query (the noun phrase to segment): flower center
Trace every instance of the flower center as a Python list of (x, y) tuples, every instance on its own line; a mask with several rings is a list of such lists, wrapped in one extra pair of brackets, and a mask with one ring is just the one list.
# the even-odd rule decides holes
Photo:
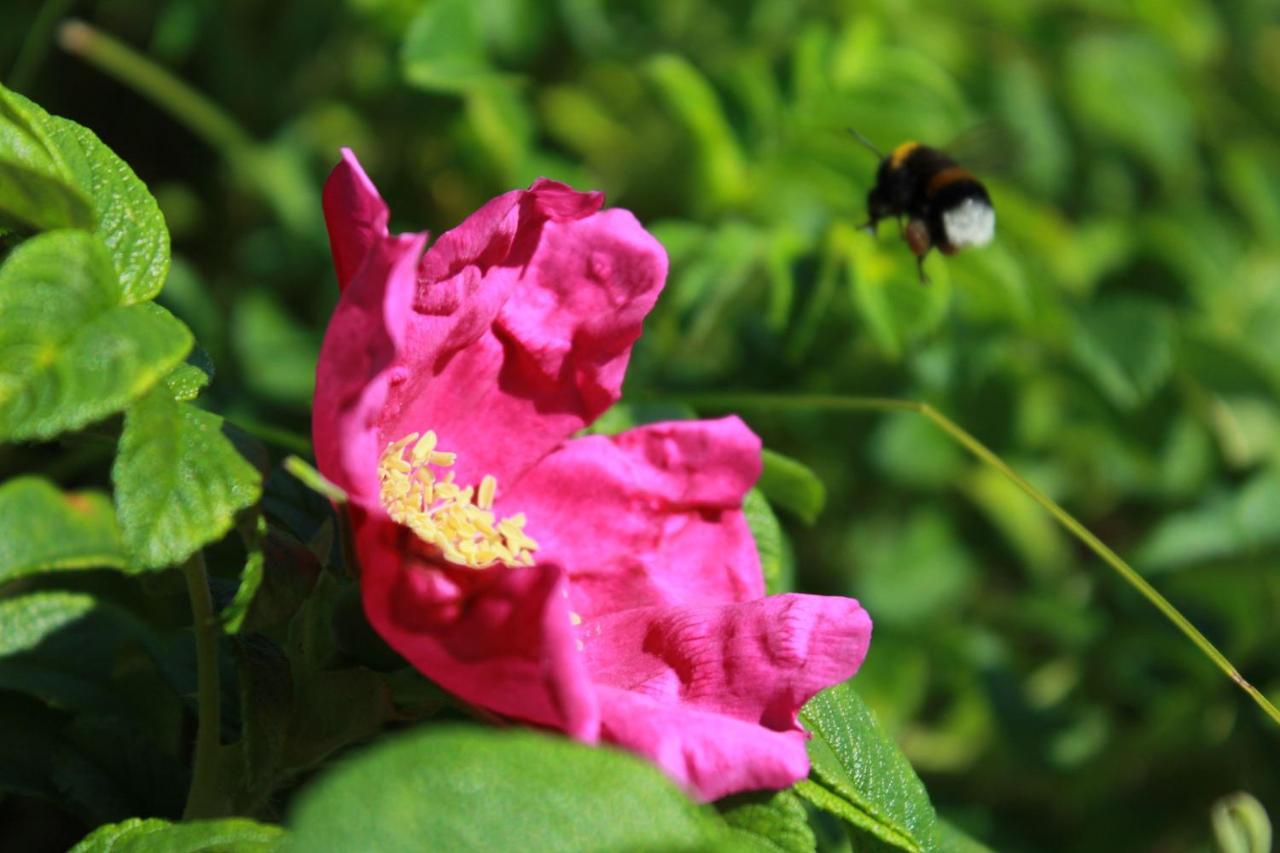
[(511, 567), (534, 565), (532, 552), (538, 549), (538, 543), (524, 533), (525, 517), (522, 512), (496, 521), (491, 509), (498, 483), (492, 475), (484, 475), (478, 487), (460, 486), (454, 482), (454, 472), (450, 471), (441, 478), (438, 471), (454, 465), (457, 454), (437, 449), (437, 437), (433, 430), (421, 436), (416, 432), (388, 445), (378, 463), (381, 501), (392, 519), (410, 528), (420, 539), (439, 548), (446, 560), (473, 568), (483, 568), (499, 563)]

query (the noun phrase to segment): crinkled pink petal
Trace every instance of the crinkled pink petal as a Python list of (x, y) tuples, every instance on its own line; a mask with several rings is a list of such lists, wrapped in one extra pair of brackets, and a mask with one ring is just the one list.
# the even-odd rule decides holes
[(361, 589), (366, 612), (374, 629), (418, 670), (463, 699), (502, 714), (563, 730), (584, 741), (595, 742), (599, 729), (598, 703), (573, 633), (567, 599), (567, 582), (561, 569), (550, 565), (513, 569), (497, 566), (481, 571), (433, 561), (417, 538), (407, 529), (376, 513), (369, 515), (356, 511), (355, 528), (362, 564)]
[[(398, 369), (403, 382), (395, 386), (385, 432), (388, 439), (429, 428), (437, 432), (441, 447), (458, 452), (457, 480), (471, 484), (490, 473), (503, 484), (596, 418), (618, 398), (630, 350), (666, 276), (666, 259), (660, 245), (626, 211), (612, 210), (584, 215), (565, 188), (541, 181), (512, 207), (506, 221), (515, 223), (515, 234), (506, 253), (484, 248), (485, 257), (500, 257), (500, 264), (459, 266), (450, 247), (448, 264), (436, 260), (434, 246), (423, 262), (428, 270), (458, 270), (448, 278), (423, 283), (419, 294), (443, 294), (430, 310), (446, 310), (455, 305), (484, 306), (484, 317), (445, 331), (438, 316), (420, 315)], [(470, 220), (458, 229), (467, 233), (442, 245), (464, 242), (472, 250), (493, 245), (474, 235)], [(542, 219), (545, 208), (575, 217)]]
[(623, 609), (664, 604), (702, 604), (747, 601), (765, 595), (756, 547), (741, 509), (743, 496), (759, 476), (761, 441), (735, 416), (712, 421), (687, 421), (647, 425), (616, 436), (589, 436), (566, 442), (500, 494), (495, 507), (500, 514), (523, 512), (528, 519), (527, 532), (540, 543), (536, 558), (561, 566), (569, 573), (573, 609), (586, 619)]
[[(347, 283), (327, 334), (317, 373), (317, 419), (336, 426), (316, 426), (320, 470), (341, 484), (365, 482), (364, 475), (349, 468), (332, 472), (325, 468), (341, 459), (353, 463), (355, 451), (340, 453), (318, 447), (338, 434), (373, 433), (356, 443), (360, 451), (377, 448), (360, 466), (371, 473), (382, 448), (412, 432), (436, 431), (441, 447), (459, 453), (455, 474), (461, 483), (476, 483), (487, 473), (504, 480), (514, 477), (617, 400), (631, 346), (666, 277), (666, 255), (660, 245), (627, 211), (598, 211), (602, 197), (544, 180), (494, 199), (453, 230), (441, 236), (421, 259), (409, 294), (399, 281), (377, 280), (404, 266), (385, 262), (388, 255), (408, 248), (385, 232), (386, 208), (349, 151), (325, 186), (326, 216), (340, 278)], [(376, 358), (369, 358), (370, 340), (395, 343), (390, 352), (378, 343)], [(382, 299), (380, 331), (370, 303)], [(364, 396), (369, 407), (356, 412), (352, 400)], [(378, 386), (372, 396), (352, 383)], [(357, 303), (362, 310), (343, 310), (347, 303)]]
[(602, 709), (601, 739), (646, 756), (698, 799), (708, 801), (743, 791), (786, 788), (808, 775), (809, 764), (805, 745), (807, 738), (803, 731), (772, 731), (748, 722), (655, 699), (640, 693), (607, 687), (600, 690)]
[[(865, 657), (871, 634), (871, 620), (856, 601), (845, 598), (789, 594), (735, 604), (695, 607), (658, 607), (627, 610), (584, 623), (579, 630), (591, 679), (601, 691), (603, 737), (649, 756), (708, 799), (730, 791), (787, 786), (807, 773), (802, 732), (796, 719), (800, 707), (821, 689), (851, 677)], [(638, 696), (664, 711), (665, 726), (633, 718)]]

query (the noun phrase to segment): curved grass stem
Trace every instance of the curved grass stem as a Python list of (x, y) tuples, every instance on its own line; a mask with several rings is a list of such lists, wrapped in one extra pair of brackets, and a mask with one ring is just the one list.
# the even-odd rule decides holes
[(213, 609), (207, 574), (202, 553), (198, 551), (182, 567), (190, 599), (197, 659), (198, 697), (197, 733), (191, 784), (183, 816), (187, 819), (216, 816), (218, 792), (218, 755), (220, 748), (220, 689), (217, 642), (220, 629)]
[(717, 409), (759, 409), (801, 411), (907, 411), (922, 415), (977, 458), (1000, 473), (1043, 508), (1133, 587), (1182, 632), (1194, 645), (1247, 694), (1275, 723), (1280, 724), (1280, 711), (1256, 687), (1246, 680), (1224, 654), (1210, 641), (1170, 602), (1131, 566), (1062, 507), (1026, 480), (975, 437), (927, 403), (901, 399), (834, 395), (792, 395), (715, 393), (677, 396), (679, 400), (693, 406)]
[(247, 157), (254, 146), (254, 139), (234, 118), (211, 100), (141, 53), (84, 22), (72, 19), (63, 23), (58, 30), (58, 43), (65, 50), (79, 57), (142, 94), (167, 111), (180, 123), (232, 161)]

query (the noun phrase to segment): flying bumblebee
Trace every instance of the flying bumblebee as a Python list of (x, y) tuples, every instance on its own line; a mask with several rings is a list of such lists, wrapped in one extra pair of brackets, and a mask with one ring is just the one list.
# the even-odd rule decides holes
[(943, 151), (912, 141), (903, 142), (887, 155), (851, 127), (849, 132), (880, 159), (875, 185), (867, 195), (868, 222), (863, 227), (874, 235), (880, 219), (908, 217), (902, 234), (916, 257), (921, 281), (928, 282), (923, 267), (924, 259), (934, 246), (948, 256), (967, 247), (988, 245), (994, 235), (995, 213), (988, 192), (982, 183)]

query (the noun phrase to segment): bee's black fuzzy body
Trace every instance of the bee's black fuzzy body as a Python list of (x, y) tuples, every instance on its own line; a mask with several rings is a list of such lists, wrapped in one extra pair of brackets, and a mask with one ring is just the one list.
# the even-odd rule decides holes
[(901, 144), (881, 160), (875, 185), (867, 196), (868, 226), (873, 234), (880, 219), (907, 217), (904, 236), (917, 257), (922, 280), (924, 257), (935, 246), (948, 255), (967, 247), (985, 245), (993, 236), (995, 218), (990, 196), (982, 183), (947, 154), (937, 149), (911, 141)]

